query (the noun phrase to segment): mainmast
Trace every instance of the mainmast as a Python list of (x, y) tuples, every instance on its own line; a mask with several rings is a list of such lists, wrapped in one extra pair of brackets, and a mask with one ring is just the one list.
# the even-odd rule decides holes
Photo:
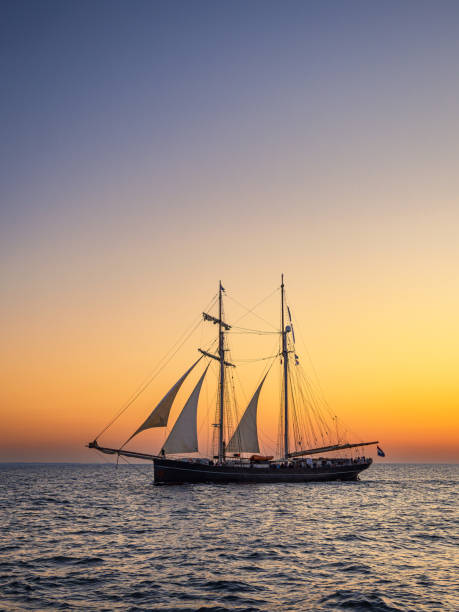
[(222, 320), (223, 315), (222, 300), (223, 288), (220, 280), (219, 282), (219, 347), (218, 349), (220, 361), (219, 395), (219, 433), (218, 456), (219, 461), (221, 462), (225, 459), (224, 436), (224, 393), (225, 371), (224, 337), (225, 327)]
[(287, 332), (285, 328), (284, 313), (285, 308), (284, 304), (285, 300), (284, 276), (282, 273), (281, 280), (281, 323), (282, 345), (283, 367), (284, 397), (284, 458), (288, 459), (289, 452), (288, 435), (289, 428), (288, 411), (288, 361), (287, 338)]

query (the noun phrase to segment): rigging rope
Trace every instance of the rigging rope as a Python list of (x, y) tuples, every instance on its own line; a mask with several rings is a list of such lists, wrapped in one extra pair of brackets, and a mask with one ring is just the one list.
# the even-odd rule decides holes
[[(95, 439), (96, 440), (112, 426), (146, 389), (168, 364), (196, 330), (202, 322), (201, 315), (192, 328), (191, 331), (185, 330), (167, 353), (159, 361), (145, 381), (143, 382), (129, 399), (125, 405), (123, 405), (114, 418), (109, 422), (107, 426), (102, 429)], [(205, 308), (206, 310), (213, 305), (217, 297), (215, 294), (213, 297)]]
[(235, 323), (236, 323), (245, 317), (249, 314), (252, 314), (274, 329), (276, 329), (276, 333), (278, 333), (278, 329), (269, 322), (262, 317), (253, 311), (259, 306), (270, 298), (277, 292), (280, 291), (278, 287), (267, 296), (260, 301), (254, 306), (250, 309), (245, 306), (233, 297), (227, 294), (227, 297), (246, 310), (247, 312), (236, 320)]
[(243, 359), (232, 358), (232, 362), (233, 361), (237, 363), (253, 363), (261, 361), (265, 361), (270, 359), (274, 359), (280, 355), (282, 353), (277, 353), (277, 354), (259, 358)]
[(270, 335), (282, 333), (278, 331), (260, 330), (254, 329), (241, 327), (233, 325), (231, 327), (232, 330), (241, 330), (239, 331), (231, 331), (227, 332), (230, 334), (249, 333), (263, 335)]

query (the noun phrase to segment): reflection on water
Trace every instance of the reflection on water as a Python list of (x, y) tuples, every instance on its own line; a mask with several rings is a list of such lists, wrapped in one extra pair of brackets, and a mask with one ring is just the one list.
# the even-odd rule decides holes
[(55, 465), (0, 466), (0, 505), (1, 513), (0, 556), (0, 609), (12, 610), (84, 609), (89, 610), (342, 610), (458, 610), (457, 528), (457, 465), (374, 465), (357, 483), (250, 485), (192, 485), (153, 487), (151, 466)]

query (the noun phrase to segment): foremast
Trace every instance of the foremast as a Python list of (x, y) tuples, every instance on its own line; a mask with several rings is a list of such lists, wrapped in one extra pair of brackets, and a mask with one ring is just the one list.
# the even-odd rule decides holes
[(225, 332), (232, 328), (223, 319), (223, 294), (225, 290), (220, 280), (219, 284), (218, 301), (218, 318), (204, 312), (203, 315), (204, 320), (218, 325), (218, 355), (214, 355), (202, 349), (198, 349), (202, 354), (220, 362), (219, 374), (218, 397), (217, 406), (217, 417), (218, 421), (215, 425), (218, 429), (218, 461), (222, 463), (225, 459), (225, 442), (224, 438), (225, 418), (225, 367), (235, 367), (234, 364), (230, 363), (225, 360)]
[(281, 278), (281, 324), (282, 346), (283, 370), (283, 388), (284, 404), (283, 408), (284, 432), (284, 451), (283, 455), (286, 460), (289, 456), (289, 425), (288, 394), (288, 361), (287, 338), (287, 330), (285, 326), (285, 297), (284, 276), (282, 273)]
[(224, 401), (225, 379), (225, 339), (224, 335), (226, 326), (223, 323), (223, 289), (221, 281), (219, 281), (219, 344), (218, 351), (220, 363), (219, 390), (219, 424), (218, 451), (218, 458), (219, 462), (223, 462), (225, 458), (224, 433)]

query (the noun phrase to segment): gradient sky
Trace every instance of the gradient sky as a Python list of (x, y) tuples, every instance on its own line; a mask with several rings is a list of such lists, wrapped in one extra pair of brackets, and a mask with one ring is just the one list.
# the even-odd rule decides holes
[[(361, 438), (379, 439), (390, 461), (457, 461), (459, 457), (459, 198), (459, 6), (458, 2), (168, 1), (3, 1), (0, 9), (1, 127), (0, 151), (1, 269), (0, 460), (95, 460), (83, 445), (101, 429), (214, 294), (220, 277), (228, 291), (246, 305), (253, 305), (278, 285), (281, 271), (286, 274), (288, 293), (327, 400)], [(191, 349), (155, 382), (124, 431), (128, 435), (195, 353)]]

